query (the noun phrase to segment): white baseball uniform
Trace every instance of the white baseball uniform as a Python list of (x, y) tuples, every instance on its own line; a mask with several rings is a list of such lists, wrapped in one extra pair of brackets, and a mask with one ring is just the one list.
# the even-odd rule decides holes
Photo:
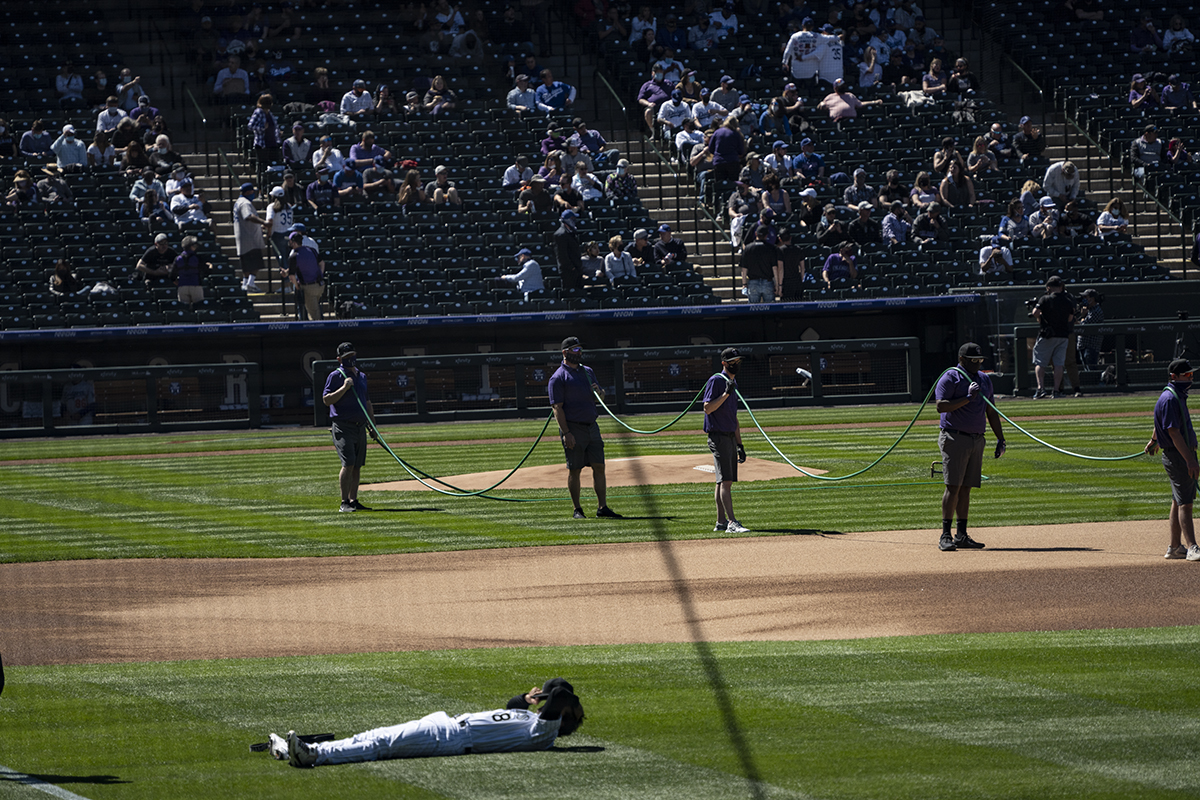
[(786, 46), (783, 59), (786, 63), (790, 62), (793, 78), (800, 80), (808, 80), (813, 78), (818, 68), (821, 46), (821, 34), (814, 31), (807, 31), (801, 30), (791, 36)]
[(844, 46), (842, 41), (838, 36), (832, 35), (820, 34), (821, 44), (819, 51), (819, 79), (832, 84), (844, 77), (843, 66), (843, 58)]
[(499, 709), (450, 717), (444, 712), (435, 712), (420, 719), (364, 732), (349, 738), (311, 745), (317, 754), (316, 765), (348, 763), (392, 759), (460, 755), (464, 754), (545, 750), (552, 746), (558, 735), (561, 719), (544, 720), (535, 712), (524, 710)]

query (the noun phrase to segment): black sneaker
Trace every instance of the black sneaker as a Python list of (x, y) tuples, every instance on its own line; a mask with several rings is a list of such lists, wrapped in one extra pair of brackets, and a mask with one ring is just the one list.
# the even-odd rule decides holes
[(623, 519), (623, 516), (615, 512), (606, 506), (598, 507), (595, 517), (600, 518)]
[(372, 509), (362, 504), (356, 499), (350, 501), (350, 505), (353, 506), (355, 511), (371, 511)]
[(953, 538), (953, 543), (957, 548), (968, 549), (984, 549), (985, 545), (972, 539), (968, 534), (962, 534), (961, 536), (957, 535)]
[(1050, 394), (1045, 390), (1040, 388), (1035, 391), (1033, 395), (1033, 400), (1042, 399), (1048, 396)]
[(358, 510), (354, 506), (351, 502), (347, 501), (342, 501), (340, 505), (339, 512), (344, 513), (354, 512)]
[(938, 544), (940, 551), (953, 551), (957, 549), (954, 538), (949, 533), (943, 533)]
[(578, 507), (574, 509), (573, 518), (576, 519), (585, 519), (586, 515), (582, 509)]

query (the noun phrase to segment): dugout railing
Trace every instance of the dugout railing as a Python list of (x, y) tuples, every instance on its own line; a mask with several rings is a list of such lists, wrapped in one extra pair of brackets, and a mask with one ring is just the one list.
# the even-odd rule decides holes
[[(1183, 352), (1195, 352), (1194, 344), (1200, 337), (1200, 320), (1166, 319), (1152, 319), (1074, 325), (1075, 335), (1101, 336), (1099, 365), (1091, 370), (1079, 364), (1079, 375), (1082, 388), (1091, 392), (1146, 390), (1160, 388), (1166, 383), (1168, 363)], [(1032, 350), (1039, 331), (1038, 325), (1018, 325), (1013, 327), (1011, 339), (1002, 336), (998, 346), (1002, 357), (1007, 354), (1011, 365), (1014, 395), (1029, 395), (1037, 388), (1032, 361)]]
[[(357, 359), (358, 366), (368, 374), (370, 398), (380, 423), (450, 419), (483, 419), (542, 416), (550, 412), (546, 384), (561, 362), (561, 352), (549, 351)], [(921, 401), (919, 339), (909, 338), (775, 342), (736, 344), (744, 359), (738, 379), (741, 392), (756, 407), (772, 407)], [(674, 347), (588, 350), (583, 361), (593, 369), (606, 394), (606, 402), (617, 414), (680, 411), (720, 367), (720, 347), (711, 344)], [(329, 375), (339, 367), (335, 360), (313, 362), (313, 397), (321, 398)], [(328, 409), (319, 401), (314, 404), (314, 426), (328, 425)]]
[(0, 371), (0, 437), (126, 433), (259, 427), (261, 423), (261, 375), (258, 363), (237, 363)]

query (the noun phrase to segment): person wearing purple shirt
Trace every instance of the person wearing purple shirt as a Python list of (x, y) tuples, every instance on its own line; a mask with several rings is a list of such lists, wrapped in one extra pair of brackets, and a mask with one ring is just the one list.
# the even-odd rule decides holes
[[(944, 552), (959, 549), (984, 549), (984, 544), (972, 539), (967, 532), (970, 490), (981, 485), (983, 456), (985, 445), (985, 422), (989, 424), (997, 439), (994, 456), (999, 459), (1007, 450), (999, 414), (990, 404), (995, 399), (989, 375), (980, 371), (984, 358), (981, 346), (970, 341), (960, 348), (958, 366), (943, 373), (935, 387), (936, 410), (941, 414), (938, 444), (942, 457), (945, 490), (942, 502), (943, 528), (938, 548)], [(957, 515), (957, 534), (952, 536), (951, 525)]]
[(708, 149), (712, 153), (713, 177), (718, 180), (736, 181), (740, 173), (746, 144), (737, 119), (731, 115), (713, 133), (709, 140)]
[(654, 130), (654, 121), (659, 105), (669, 99), (673, 88), (671, 84), (667, 82), (661, 69), (656, 69), (651, 79), (646, 81), (640, 88), (637, 97), (637, 101), (644, 111), (644, 116), (649, 130)]
[(598, 518), (622, 518), (606, 506), (606, 482), (603, 443), (596, 420), (598, 416), (592, 396), (595, 391), (602, 399), (605, 393), (598, 383), (592, 370), (581, 364), (583, 349), (578, 338), (570, 336), (561, 342), (563, 361), (548, 381), (548, 395), (559, 430), (568, 468), (568, 488), (574, 507), (574, 519), (586, 518), (580, 503), (581, 473), (584, 466), (590, 466), (593, 474), (593, 486), (597, 497), (598, 507), (596, 514)]
[(1154, 409), (1154, 432), (1144, 451), (1151, 456), (1161, 447), (1163, 464), (1172, 487), (1172, 502), (1169, 519), (1170, 540), (1165, 558), (1200, 561), (1200, 548), (1196, 542), (1192, 509), (1195, 499), (1200, 468), (1197, 458), (1197, 438), (1187, 405), (1187, 396), (1195, 375), (1188, 359), (1177, 358), (1168, 365), (1170, 381), (1161, 394)]
[(342, 342), (337, 348), (338, 369), (330, 374), (325, 384), (322, 401), (329, 409), (332, 437), (342, 465), (339, 480), (342, 498), (339, 512), (369, 511), (370, 509), (357, 501), (361, 470), (365, 463), (368, 432), (372, 438), (377, 438), (373, 427), (374, 409), (367, 393), (367, 377), (356, 365), (356, 350), (350, 342)]
[(361, 142), (353, 145), (350, 150), (348, 160), (354, 163), (356, 169), (362, 170), (374, 166), (376, 158), (381, 156), (389, 160), (392, 156), (391, 152), (376, 144), (374, 132), (370, 131), (365, 131), (362, 136)]
[(745, 462), (746, 458), (737, 417), (737, 395), (736, 376), (742, 360), (737, 348), (727, 347), (721, 353), (722, 371), (712, 376), (705, 385), (702, 398), (704, 417), (703, 429), (707, 434), (707, 445), (714, 458), (716, 484), (714, 498), (717, 510), (717, 520), (714, 530), (737, 534), (749, 532), (734, 516), (732, 498), (732, 483), (737, 481), (737, 465)]

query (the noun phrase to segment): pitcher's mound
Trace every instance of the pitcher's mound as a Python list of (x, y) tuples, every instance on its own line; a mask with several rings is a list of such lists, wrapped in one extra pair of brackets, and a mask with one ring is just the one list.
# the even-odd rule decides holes
[[(655, 485), (681, 483), (711, 483), (715, 481), (714, 467), (711, 459), (701, 454), (689, 455), (654, 455), (635, 458), (606, 459), (607, 486)], [(566, 464), (522, 467), (501, 486), (508, 489), (527, 489), (560, 488), (566, 484)], [(787, 464), (749, 457), (738, 469), (739, 482), (771, 480), (801, 475)], [(473, 491), (492, 486), (506, 474), (507, 469), (445, 477), (441, 479), (462, 489)], [(420, 491), (429, 489), (416, 480), (406, 480), (360, 486), (364, 491)], [(811, 474), (823, 474), (827, 471), (805, 467)]]

